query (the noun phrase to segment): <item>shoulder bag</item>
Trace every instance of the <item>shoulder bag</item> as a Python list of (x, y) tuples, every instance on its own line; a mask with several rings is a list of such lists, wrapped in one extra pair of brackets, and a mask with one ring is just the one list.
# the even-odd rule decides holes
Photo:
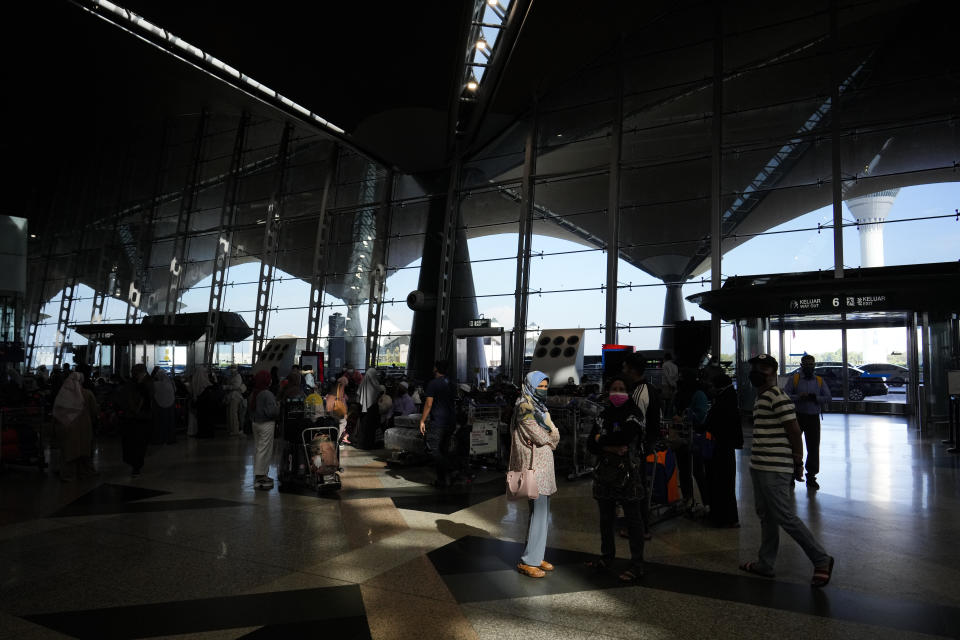
[(522, 471), (508, 471), (506, 479), (506, 492), (508, 500), (516, 500), (527, 499), (534, 500), (538, 498), (539, 492), (536, 473), (533, 467), (534, 446), (530, 444), (531, 454), (529, 468)]

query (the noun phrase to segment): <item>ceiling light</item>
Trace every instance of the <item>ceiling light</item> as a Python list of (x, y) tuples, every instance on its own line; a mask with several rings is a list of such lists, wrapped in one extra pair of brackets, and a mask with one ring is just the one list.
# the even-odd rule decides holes
[(466, 84), (466, 89), (472, 92), (477, 90), (479, 83), (472, 71), (471, 71), (470, 75)]
[(492, 7), (498, 6), (499, 4), (499, 0), (488, 0), (487, 4)]
[(35, 234), (30, 234), (30, 238), (37, 238), (37, 235)]
[(476, 48), (481, 51), (487, 48), (487, 43), (483, 37), (482, 35), (481, 37), (476, 43)]

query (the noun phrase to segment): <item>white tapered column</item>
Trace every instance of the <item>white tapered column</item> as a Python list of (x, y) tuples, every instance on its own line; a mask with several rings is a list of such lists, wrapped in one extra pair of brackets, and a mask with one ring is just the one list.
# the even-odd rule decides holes
[(880, 267), (884, 266), (883, 224), (890, 212), (899, 189), (890, 189), (873, 194), (854, 198), (846, 200), (846, 204), (859, 225), (861, 267)]

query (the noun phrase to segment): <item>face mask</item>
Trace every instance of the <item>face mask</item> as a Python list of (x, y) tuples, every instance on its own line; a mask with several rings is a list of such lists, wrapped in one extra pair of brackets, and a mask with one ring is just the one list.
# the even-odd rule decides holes
[(619, 407), (626, 403), (629, 397), (627, 393), (612, 393), (609, 395), (609, 399), (612, 405), (616, 407)]
[(534, 392), (537, 398), (544, 399), (547, 397), (547, 389), (542, 389), (538, 388), (534, 390)]
[(806, 379), (809, 379), (813, 377), (815, 367), (811, 366), (802, 366), (801, 369)]
[(762, 372), (758, 371), (751, 371), (749, 374), (749, 379), (752, 385), (758, 388), (767, 385), (767, 375)]

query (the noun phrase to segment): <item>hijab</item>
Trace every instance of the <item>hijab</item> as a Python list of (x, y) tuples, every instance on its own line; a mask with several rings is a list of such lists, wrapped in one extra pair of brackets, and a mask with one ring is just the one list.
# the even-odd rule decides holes
[(280, 394), (280, 399), (302, 397), (303, 393), (301, 387), (301, 374), (295, 370), (289, 373), (286, 379), (286, 383)]
[(536, 391), (537, 387), (543, 380), (548, 379), (547, 375), (539, 371), (530, 371), (524, 379), (521, 394), (524, 401), (533, 407), (533, 415), (539, 425), (546, 430), (550, 430), (552, 424), (547, 407), (542, 399), (537, 396)]
[(174, 387), (168, 375), (164, 369), (158, 368), (155, 373), (154, 386), (154, 399), (158, 407), (163, 408), (168, 408), (173, 406), (175, 399), (175, 394)]
[(191, 381), (191, 391), (194, 399), (198, 399), (205, 389), (211, 386), (209, 375), (205, 366), (203, 365), (196, 365)]
[(85, 405), (82, 386), (84, 376), (77, 372), (72, 372), (61, 386), (55, 400), (52, 412), (55, 419), (64, 425), (69, 425), (82, 413)]
[(270, 372), (265, 370), (260, 370), (254, 377), (253, 381), (254, 389), (249, 398), (248, 407), (252, 413), (256, 407), (256, 399), (260, 392), (268, 389), (271, 385), (272, 381), (272, 377)]
[(380, 384), (377, 369), (371, 366), (365, 373), (359, 391), (359, 398), (363, 413), (367, 411), (370, 407), (376, 403), (380, 393)]

